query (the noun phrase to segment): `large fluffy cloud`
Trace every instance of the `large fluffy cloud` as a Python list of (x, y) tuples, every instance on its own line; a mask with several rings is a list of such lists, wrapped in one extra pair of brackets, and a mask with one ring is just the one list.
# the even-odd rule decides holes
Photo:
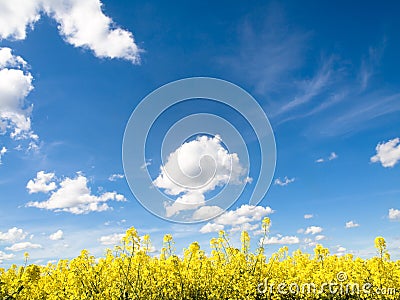
[(376, 163), (376, 162), (380, 162), (381, 163), (383, 167), (394, 167), (400, 160), (400, 138), (395, 138), (385, 143), (379, 143), (376, 147), (376, 153), (377, 154), (372, 157), (371, 158), (371, 162)]
[(0, 38), (6, 38), (18, 40), (25, 39), (26, 35), (26, 28), (31, 27), (32, 29), (34, 23), (39, 20), (40, 16), (39, 12), (40, 2), (34, 0), (30, 1), (22, 0), (14, 0), (10, 1), (0, 1)]
[(18, 40), (25, 39), (27, 28), (33, 28), (35, 22), (39, 20), (41, 14), (44, 13), (56, 20), (59, 25), (58, 28), (65, 41), (76, 47), (90, 48), (97, 57), (120, 58), (128, 60), (134, 63), (138, 63), (140, 50), (135, 43), (132, 33), (115, 25), (111, 18), (105, 15), (102, 10), (102, 3), (98, 0), (32, 0), (28, 1), (20, 0), (0, 1), (0, 39), (4, 38)]
[(240, 184), (242, 181), (241, 176), (245, 175), (246, 169), (241, 165), (237, 153), (230, 153), (223, 147), (219, 136), (212, 137), (200, 136), (195, 140), (185, 143), (172, 153), (169, 156), (165, 165), (161, 166), (160, 174), (153, 182), (156, 187), (164, 189), (166, 193), (170, 195), (179, 196), (174, 204), (166, 207), (167, 216), (171, 216), (182, 210), (194, 208), (205, 205), (205, 193), (214, 190), (216, 187), (228, 184)]
[(13, 55), (11, 48), (4, 47), (0, 49), (0, 134), (4, 134), (10, 131), (10, 136), (15, 139), (28, 138), (37, 139), (38, 137), (31, 131), (31, 120), (30, 118), (32, 107), (26, 103), (26, 98), (33, 88), (32, 82), (33, 78), (31, 74), (27, 70), (27, 63), (19, 56)]
[[(97, 195), (92, 194), (91, 190), (88, 186), (88, 179), (79, 172), (75, 178), (69, 178), (67, 177), (60, 182), (58, 187), (52, 192), (48, 200), (44, 201), (28, 202), (27, 207), (35, 207), (55, 211), (63, 211), (75, 214), (85, 214), (91, 212), (107, 211), (112, 208), (106, 203), (109, 201), (126, 201), (124, 196), (115, 192), (107, 192)], [(51, 183), (47, 183), (48, 187)]]

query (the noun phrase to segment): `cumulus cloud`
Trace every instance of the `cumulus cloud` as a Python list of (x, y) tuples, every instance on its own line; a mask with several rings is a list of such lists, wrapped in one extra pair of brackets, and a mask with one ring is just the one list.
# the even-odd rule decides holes
[(231, 228), (230, 231), (232, 233), (237, 232), (248, 231), (248, 232), (252, 231), (253, 233), (253, 235), (257, 235), (265, 233), (263, 229), (258, 229), (260, 228), (260, 224), (258, 223), (254, 224), (248, 223), (244, 223), (239, 225), (238, 225)]
[(120, 179), (124, 178), (124, 175), (122, 174), (111, 174), (113, 175), (109, 176), (108, 180), (111, 181), (118, 181), (116, 180)]
[(274, 184), (276, 185), (283, 186), (287, 186), (289, 184), (294, 182), (295, 180), (295, 178), (293, 178), (289, 179), (289, 178), (285, 176), (286, 177), (282, 180), (279, 178), (275, 179)]
[(376, 147), (376, 153), (377, 154), (372, 157), (371, 157), (370, 161), (374, 163), (380, 162), (381, 163), (383, 167), (394, 167), (400, 160), (400, 138), (397, 137), (385, 143), (386, 142), (379, 143)]
[(41, 14), (45, 13), (57, 22), (59, 31), (64, 40), (75, 47), (80, 47), (90, 49), (97, 57), (114, 58), (120, 58), (128, 60), (134, 63), (139, 63), (139, 55), (141, 51), (135, 43), (132, 33), (119, 27), (113, 22), (111, 18), (105, 15), (102, 10), (102, 3), (98, 0), (33, 0), (29, 1), (19, 0), (3, 1), (0, 4), (0, 39), (3, 38), (19, 40), (26, 38), (26, 32), (28, 27), (33, 29), (34, 25), (40, 18)]
[(0, 232), (0, 242), (14, 243), (14, 242), (22, 240), (26, 238), (27, 234), (24, 230), (16, 227), (14, 227), (5, 232)]
[(60, 240), (62, 239), (64, 234), (62, 230), (59, 230), (49, 236), (49, 239), (55, 241)]
[(322, 232), (323, 230), (323, 228), (318, 226), (310, 226), (309, 228), (308, 226), (304, 232), (304, 234), (310, 234), (314, 235)]
[(390, 220), (396, 220), (400, 221), (400, 210), (392, 208), (388, 210), (390, 211), (389, 212), (388, 216)]
[(203, 226), (200, 230), (200, 234), (201, 233), (205, 234), (203, 233), (219, 232), (219, 231), (224, 229), (224, 225), (213, 223), (207, 223), (207, 224)]
[(205, 206), (201, 207), (194, 212), (192, 218), (194, 220), (206, 220), (215, 216), (223, 212), (223, 209), (217, 206)]
[(273, 236), (275, 237), (270, 237), (261, 241), (265, 244), (274, 244), (287, 245), (298, 244), (300, 241), (298, 237), (296, 236)]
[(205, 193), (213, 190), (217, 187), (229, 184), (240, 184), (244, 182), (241, 178), (247, 170), (240, 163), (238, 155), (235, 153), (230, 154), (221, 144), (221, 139), (218, 135), (214, 137), (200, 136), (195, 140), (185, 143), (169, 155), (166, 163), (160, 169), (160, 175), (152, 182), (155, 186), (164, 190), (167, 195), (179, 196), (172, 205), (166, 206), (166, 215), (171, 216), (178, 213), (183, 210), (190, 210), (195, 209), (205, 204)]
[(26, 31), (27, 27), (33, 28), (33, 24), (40, 19), (39, 8), (39, 1), (12, 0), (14, 1), (0, 1), (0, 38), (7, 39), (7, 38), (11, 39), (20, 40), (26, 38)]
[(116, 245), (120, 243), (122, 239), (122, 238), (126, 235), (122, 233), (120, 234), (115, 233), (113, 234), (100, 237), (99, 242), (103, 245)]
[(260, 221), (266, 216), (273, 213), (273, 210), (269, 207), (258, 206), (248, 205), (242, 205), (242, 206), (232, 211), (227, 211), (216, 219), (215, 222), (223, 225), (227, 225), (231, 226), (236, 225), (240, 225), (246, 223)]
[(217, 231), (225, 229), (225, 226), (229, 226), (233, 231), (237, 231), (240, 229), (247, 230), (251, 229), (253, 230), (258, 227), (252, 227), (254, 222), (259, 222), (266, 216), (273, 213), (273, 211), (270, 207), (266, 207), (249, 205), (243, 205), (235, 210), (227, 211), (218, 217), (213, 220), (215, 221), (205, 224), (200, 230), (201, 233), (205, 233)]
[(14, 244), (12, 246), (4, 248), (7, 250), (15, 252), (31, 249), (38, 249), (43, 247), (39, 244), (35, 244), (30, 242), (22, 242)]
[(304, 219), (310, 219), (314, 217), (313, 214), (305, 214), (304, 217)]
[(34, 179), (28, 181), (26, 188), (28, 189), (29, 194), (37, 193), (41, 192), (43, 193), (47, 193), (56, 189), (57, 188), (56, 184), (53, 180), (56, 174), (52, 173), (46, 173), (43, 171), (39, 171)]
[(345, 227), (348, 228), (353, 228), (361, 226), (357, 223), (353, 221), (348, 221), (350, 222), (346, 222)]
[(316, 237), (315, 235), (315, 240), (318, 241), (325, 239), (325, 236), (323, 235), (317, 235)]
[(91, 190), (88, 186), (88, 179), (79, 172), (75, 178), (66, 178), (60, 182), (58, 187), (52, 192), (48, 200), (40, 202), (31, 202), (27, 203), (27, 207), (33, 207), (50, 210), (57, 212), (62, 211), (69, 212), (73, 214), (85, 214), (91, 212), (107, 211), (112, 208), (106, 203), (109, 201), (126, 201), (124, 196), (115, 192), (107, 192), (97, 195), (92, 194)]
[(11, 254), (4, 253), (3, 251), (0, 251), (0, 263), (1, 263), (5, 260), (9, 260), (13, 258), (14, 258), (15, 255), (11, 253)]
[(0, 134), (10, 133), (11, 138), (16, 139), (29, 139), (37, 140), (38, 136), (31, 131), (31, 121), (30, 117), (32, 109), (33, 108), (26, 103), (26, 98), (33, 89), (32, 80), (33, 82), (33, 77), (27, 69), (27, 63), (19, 56), (13, 55), (11, 48), (4, 47), (0, 49)]

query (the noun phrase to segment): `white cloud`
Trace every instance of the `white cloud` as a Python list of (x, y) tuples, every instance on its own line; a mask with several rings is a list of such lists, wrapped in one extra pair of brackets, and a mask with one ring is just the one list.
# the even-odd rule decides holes
[(348, 228), (353, 228), (361, 226), (359, 224), (354, 222), (355, 221), (348, 221), (350, 222), (346, 222), (345, 227)]
[(32, 106), (27, 105), (25, 100), (28, 95), (33, 89), (32, 83), (33, 79), (32, 75), (27, 70), (27, 63), (19, 56), (13, 55), (10, 48), (5, 47), (0, 49), (0, 134), (4, 134), (10, 131), (10, 136), (15, 139), (28, 139), (37, 140), (38, 136), (32, 132), (30, 114), (31, 116)]
[(34, 207), (56, 211), (56, 212), (61, 211), (69, 212), (75, 214), (85, 214), (91, 212), (105, 211), (111, 209), (106, 202), (109, 201), (126, 201), (124, 196), (115, 192), (106, 192), (97, 196), (92, 194), (91, 190), (88, 186), (88, 179), (80, 173), (78, 173), (76, 178), (66, 178), (59, 183), (59, 188), (52, 192), (48, 200), (40, 202), (30, 202), (26, 205), (29, 207)]
[(0, 151), (0, 166), (2, 163), (2, 158), (5, 154), (5, 152), (6, 154), (8, 150), (7, 148), (3, 146)]
[(219, 224), (232, 226), (236, 225), (240, 225), (246, 223), (260, 221), (266, 216), (273, 213), (273, 210), (269, 207), (258, 206), (246, 205), (242, 205), (242, 206), (232, 211), (227, 211), (220, 216), (216, 218), (214, 222)]
[(29, 1), (19, 0), (3, 1), (0, 4), (0, 38), (18, 39), (17, 40), (25, 39), (27, 27), (33, 28), (34, 23), (40, 19), (40, 14), (45, 13), (54, 19), (59, 24), (58, 28), (60, 33), (68, 43), (76, 47), (86, 48), (92, 50), (97, 57), (116, 58), (120, 58), (128, 60), (134, 63), (139, 63), (139, 55), (141, 51), (135, 43), (132, 33), (119, 27), (107, 16), (102, 12), (102, 3), (98, 0), (65, 0), (61, 1), (49, 0), (33, 0)]
[(35, 244), (30, 242), (20, 242), (22, 243), (17, 243), (12, 245), (12, 246), (4, 248), (7, 250), (16, 252), (31, 249), (38, 249), (43, 247), (39, 244)]
[(99, 240), (102, 245), (116, 245), (121, 243), (122, 238), (126, 235), (122, 233), (120, 234), (115, 233), (113, 234), (100, 237), (100, 239)]
[(338, 158), (339, 156), (338, 157), (337, 153), (333, 152), (331, 152), (328, 158), (324, 159), (326, 158), (320, 158), (315, 161), (317, 163), (323, 163), (325, 162), (334, 160)]
[(289, 184), (294, 182), (295, 180), (295, 178), (293, 178), (289, 179), (289, 178), (285, 176), (286, 177), (282, 180), (279, 178), (275, 179), (274, 184), (276, 185), (283, 186), (287, 186)]
[(374, 163), (379, 162), (381, 163), (383, 167), (394, 167), (400, 159), (400, 138), (397, 137), (385, 143), (379, 143), (376, 147), (376, 155), (372, 156), (370, 160)]
[(335, 152), (331, 152), (330, 157), (329, 155), (328, 160), (333, 160), (338, 158), (338, 156)]
[(389, 212), (388, 216), (390, 220), (399, 220), (400, 222), (400, 210), (392, 208), (388, 210), (390, 211)]
[(14, 227), (5, 232), (0, 232), (0, 241), (10, 243), (14, 243), (14, 242), (22, 240), (26, 238), (27, 234), (23, 229), (20, 229), (16, 227)]
[(166, 211), (166, 217), (170, 217), (179, 213), (180, 211), (197, 209), (203, 205), (205, 204), (205, 197), (203, 193), (199, 193), (191, 191), (187, 193), (182, 196), (177, 198), (175, 202), (170, 205), (167, 204), (164, 206)]
[(213, 190), (217, 187), (229, 184), (242, 184), (241, 176), (245, 174), (246, 169), (241, 166), (238, 155), (235, 153), (230, 154), (221, 144), (221, 139), (218, 135), (212, 138), (205, 136), (200, 136), (195, 140), (185, 143), (169, 155), (166, 164), (160, 167), (160, 174), (152, 183), (157, 187), (163, 189), (169, 195), (179, 196), (175, 201), (173, 205), (166, 206), (167, 216), (172, 216), (182, 210), (188, 210), (195, 209), (205, 204), (205, 193)]
[(204, 233), (222, 230), (226, 226), (230, 226), (233, 231), (244, 230), (254, 230), (258, 227), (250, 223), (259, 222), (266, 216), (273, 213), (273, 210), (269, 207), (256, 206), (248, 205), (243, 205), (235, 210), (227, 211), (218, 217), (214, 219), (214, 221), (207, 224), (199, 231), (202, 233)]
[(315, 237), (315, 241), (319, 241), (325, 239), (325, 236), (323, 235), (318, 235), (316, 236)]
[(337, 252), (340, 254), (344, 254), (342, 253), (346, 252), (347, 249), (346, 248), (341, 246), (337, 246)]
[(14, 258), (15, 255), (13, 254), (8, 254), (1, 251), (0, 252), (0, 263), (1, 263), (5, 260), (9, 260), (13, 258)]
[(43, 171), (39, 171), (34, 179), (28, 181), (26, 188), (28, 189), (29, 194), (43, 192), (41, 193), (46, 193), (54, 190), (57, 188), (56, 184), (53, 180), (56, 174), (52, 173), (46, 173)]
[(310, 238), (305, 238), (304, 241), (304, 243), (309, 244), (313, 242), (314, 241)]
[(260, 225), (259, 223), (254, 224), (248, 223), (244, 223), (237, 226), (232, 227), (230, 230), (231, 233), (236, 232), (248, 231), (248, 232), (252, 231), (253, 233), (253, 235), (259, 235), (264, 233), (264, 231), (263, 229), (255, 230), (257, 229), (261, 226)]
[(107, 179), (110, 181), (118, 181), (116, 180), (120, 179), (124, 178), (124, 175), (122, 174), (113, 174)]
[(40, 16), (39, 11), (39, 1), (31, 0), (32, 1), (19, 0), (15, 0), (11, 1), (0, 1), (0, 39), (4, 38), (8, 38), (17, 40), (26, 39), (26, 26), (32, 27), (35, 22), (39, 20)]
[(201, 233), (205, 234), (203, 233), (219, 232), (219, 231), (224, 229), (224, 225), (213, 223), (207, 223), (207, 224), (203, 226), (200, 230), (200, 234)]
[(62, 230), (58, 230), (58, 231), (54, 233), (49, 236), (49, 239), (55, 241), (60, 240), (62, 239), (64, 234)]
[(192, 219), (195, 220), (206, 220), (215, 216), (223, 212), (223, 209), (217, 206), (205, 206), (201, 207), (193, 213)]
[(304, 219), (310, 219), (314, 217), (313, 214), (305, 214), (304, 217)]
[(322, 232), (323, 230), (323, 228), (322, 227), (314, 226), (310, 226), (309, 228), (308, 226), (304, 232), (306, 234), (310, 234), (314, 235)]
[(287, 245), (298, 244), (300, 241), (298, 237), (296, 236), (274, 236), (276, 237), (271, 237), (264, 240), (264, 244), (274, 244)]

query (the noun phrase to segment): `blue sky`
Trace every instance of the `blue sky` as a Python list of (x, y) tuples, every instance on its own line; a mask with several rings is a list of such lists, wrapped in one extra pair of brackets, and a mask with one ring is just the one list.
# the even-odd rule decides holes
[[(267, 247), (269, 254), (284, 244), (310, 252), (316, 243), (322, 243), (333, 253), (352, 253), (365, 257), (374, 256), (373, 239), (379, 235), (385, 236), (392, 258), (400, 259), (400, 188), (400, 79), (398, 72), (400, 65), (400, 21), (396, 14), (400, 6), (395, 0), (384, 3), (337, 1), (334, 5), (312, 1), (301, 3), (258, 1), (236, 4), (227, 1), (190, 3), (186, 2), (67, 0), (60, 3), (49, 0), (35, 0), (28, 6), (21, 1), (0, 1), (0, 266), (23, 262), (23, 251), (29, 251), (32, 262), (41, 263), (77, 255), (84, 247), (99, 257), (129, 226), (134, 226), (143, 234), (150, 233), (156, 251), (160, 249), (163, 234), (172, 233), (178, 250), (197, 240), (208, 250), (208, 240), (223, 228), (230, 234), (234, 244), (238, 242), (240, 229), (250, 230), (254, 246), (260, 238), (257, 225), (265, 215), (273, 220)], [(161, 165), (167, 166), (169, 155), (190, 145), (211, 155), (217, 150), (233, 162), (231, 178), (244, 185), (243, 195), (224, 213), (215, 219), (196, 224), (182, 224), (166, 221), (148, 212), (133, 195), (125, 177), (122, 156), (122, 146), (125, 128), (132, 113), (149, 93), (172, 81), (197, 76), (213, 77), (232, 82), (252, 95), (268, 117), (275, 137), (277, 160), (271, 187), (263, 187), (268, 193), (257, 206), (248, 204), (256, 183), (261, 157), (251, 126), (256, 120), (242, 116), (228, 107), (202, 99), (180, 103), (167, 109), (153, 124), (146, 147), (147, 170), (157, 189), (175, 200), (183, 195), (201, 202), (223, 191), (224, 186), (236, 188), (235, 182), (226, 181), (222, 170), (214, 184), (195, 194), (186, 189), (178, 190), (162, 177)], [(167, 153), (160, 155), (164, 136), (173, 123), (194, 113), (213, 114), (232, 123), (243, 139), (250, 159), (246, 162), (241, 148), (223, 143), (229, 139), (216, 127), (213, 133), (220, 135), (220, 141), (209, 135), (201, 141), (197, 134), (186, 140), (173, 140)], [(139, 167), (132, 178), (141, 178), (146, 175)], [(150, 186), (138, 185), (145, 194)], [(188, 212), (205, 207), (204, 202)]]

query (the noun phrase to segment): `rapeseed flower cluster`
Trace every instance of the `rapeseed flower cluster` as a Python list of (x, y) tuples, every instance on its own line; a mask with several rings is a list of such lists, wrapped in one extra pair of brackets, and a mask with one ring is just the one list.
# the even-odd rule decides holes
[[(93, 299), (119, 300), (138, 299), (148, 300), (155, 299), (348, 299), (400, 299), (400, 261), (392, 261), (386, 247), (386, 241), (381, 237), (376, 238), (375, 243), (378, 255), (369, 259), (362, 259), (349, 254), (342, 256), (330, 255), (329, 250), (321, 245), (316, 246), (312, 255), (298, 250), (289, 255), (288, 248), (284, 247), (269, 257), (265, 255), (263, 239), (254, 253), (250, 250), (250, 235), (246, 232), (242, 232), (240, 249), (231, 246), (228, 235), (223, 231), (210, 241), (211, 252), (207, 255), (197, 242), (193, 242), (179, 257), (176, 254), (172, 235), (165, 235), (159, 256), (150, 256), (151, 242), (149, 236), (140, 237), (135, 228), (129, 228), (120, 245), (107, 251), (104, 257), (97, 259), (84, 249), (77, 258), (70, 260), (61, 260), (54, 264), (50, 263), (46, 266), (28, 265), (29, 256), (25, 253), (25, 265), (18, 267), (14, 265), (7, 269), (0, 269), (0, 299), (38, 300), (43, 299), (55, 300), (66, 299), (80, 300)], [(262, 223), (265, 238), (268, 233), (271, 221), (266, 217)]]

